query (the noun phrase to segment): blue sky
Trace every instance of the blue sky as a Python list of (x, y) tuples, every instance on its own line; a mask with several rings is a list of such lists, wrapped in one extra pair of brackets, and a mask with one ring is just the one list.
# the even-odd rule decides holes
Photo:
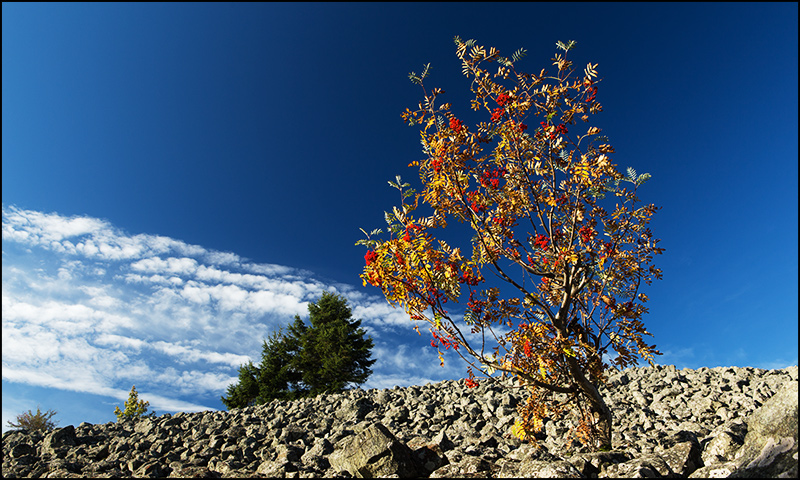
[(387, 182), (399, 174), (418, 186), (418, 176), (407, 164), (422, 157), (417, 129), (402, 124), (400, 112), (419, 103), (422, 91), (406, 77), (430, 61), (433, 68), (425, 85), (443, 87), (456, 115), (469, 113), (468, 79), (462, 76), (452, 40), (455, 34), (509, 55), (522, 46), (529, 52), (516, 68), (533, 73), (550, 66), (556, 40), (578, 41), (570, 56), (579, 70), (591, 60), (603, 79), (597, 95), (605, 110), (594, 119), (615, 146), (614, 163), (653, 175), (640, 191), (641, 199), (662, 206), (651, 226), (666, 253), (655, 258), (665, 277), (647, 288), (650, 312), (643, 320), (662, 355), (656, 362), (684, 367), (745, 366), (780, 368), (797, 364), (798, 168), (797, 4), (451, 4), (2, 4), (2, 225), (2, 426), (29, 408), (57, 409), (59, 425), (115, 421), (114, 406), (123, 404), (132, 384), (157, 413), (225, 409), (219, 399), (247, 359), (259, 360), (262, 339), (298, 314), (307, 319), (307, 304), (327, 289), (343, 294), (375, 342), (373, 374), (363, 388), (386, 388), (465, 377), (465, 364), (450, 354), (441, 368), (427, 335), (417, 336), (403, 312), (389, 308), (377, 289), (360, 284), (365, 248), (354, 246), (362, 232), (384, 226), (383, 213), (399, 201)]

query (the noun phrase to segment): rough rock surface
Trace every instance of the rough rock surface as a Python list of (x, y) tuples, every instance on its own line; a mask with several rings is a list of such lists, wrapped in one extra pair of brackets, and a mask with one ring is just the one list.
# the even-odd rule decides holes
[(524, 399), (519, 389), (507, 389), (485, 380), (474, 390), (457, 381), (381, 390), (358, 390), (289, 402), (277, 402), (225, 412), (180, 413), (132, 422), (69, 426), (49, 432), (8, 431), (2, 436), (2, 477), (357, 477), (368, 476), (395, 477), (601, 477), (797, 477), (798, 453), (797, 441), (798, 367), (779, 370), (726, 367), (677, 370), (674, 366), (654, 366), (611, 373), (608, 385), (600, 389), (614, 415), (614, 451), (591, 453), (565, 435), (571, 424), (564, 419), (546, 419), (538, 447), (509, 436), (517, 404)]

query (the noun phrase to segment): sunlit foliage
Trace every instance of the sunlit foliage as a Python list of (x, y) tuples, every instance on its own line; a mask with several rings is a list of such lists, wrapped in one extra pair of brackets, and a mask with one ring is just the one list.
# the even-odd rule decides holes
[[(420, 125), (423, 158), (408, 165), (418, 168), (423, 189), (418, 193), (399, 178), (389, 184), (400, 192), (401, 204), (385, 214), (389, 238), (380, 240), (381, 230), (374, 230), (356, 244), (368, 246), (362, 280), (381, 289), (390, 304), (403, 307), (413, 321), (429, 322), (435, 348), (451, 348), (469, 364), (467, 385), (475, 386), (474, 370), (487, 376), (506, 371), (530, 392), (529, 400), (519, 407), (520, 418), (512, 429), (519, 438), (529, 439), (542, 428), (544, 420), (571, 411), (577, 415), (575, 438), (598, 449), (610, 447), (612, 416), (597, 388), (606, 380), (604, 354), (617, 353), (608, 363), (620, 369), (661, 354), (641, 338), (648, 333), (641, 321), (648, 298), (639, 288), (662, 275), (652, 263), (653, 256), (663, 252), (647, 226), (658, 207), (640, 202), (636, 191), (651, 175), (619, 172), (611, 156), (616, 150), (589, 120), (604, 109), (598, 100), (598, 65), (589, 63), (578, 78), (567, 56), (576, 42), (557, 43), (558, 53), (551, 59), (556, 73), (518, 73), (514, 65), (527, 53), (521, 48), (509, 60), (495, 50), (455, 37), (456, 51), (472, 93), (471, 109), (489, 117), (471, 128), (454, 113), (450, 104), (438, 102), (445, 92), (437, 87), (429, 92), (424, 85), (430, 65), (419, 75), (412, 73), (408, 77), (423, 88), (424, 98), (415, 110), (407, 109), (401, 116), (410, 125)], [(453, 219), (472, 228), (470, 243), (456, 246), (435, 235)], [(456, 315), (453, 304), (465, 302), (466, 312)], [(487, 273), (504, 285), (502, 289), (487, 282)]]
[(136, 390), (134, 385), (131, 389), (128, 400), (124, 404), (124, 411), (117, 407), (116, 406), (114, 412), (117, 417), (118, 421), (121, 421), (129, 419), (137, 420), (144, 417), (155, 417), (155, 412), (147, 413), (149, 402), (138, 400), (138, 393)]

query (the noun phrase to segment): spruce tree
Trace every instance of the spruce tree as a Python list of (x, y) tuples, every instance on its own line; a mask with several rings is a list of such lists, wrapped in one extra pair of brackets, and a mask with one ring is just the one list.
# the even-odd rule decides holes
[(227, 397), (221, 397), (222, 401), (228, 409), (232, 408), (255, 405), (259, 392), (259, 388), (258, 379), (261, 371), (253, 365), (252, 360), (247, 363), (240, 366), (239, 371), (239, 383), (228, 385), (227, 392)]
[[(371, 338), (364, 338), (365, 331), (360, 326), (362, 320), (351, 320), (351, 311), (343, 297), (325, 292), (316, 304), (310, 303), (308, 307), (310, 316), (311, 327), (304, 331), (302, 349), (296, 361), (302, 372), (302, 381), (310, 390), (310, 394), (341, 392), (350, 384), (362, 384), (371, 374), (370, 366), (376, 361), (369, 359), (373, 343)], [(300, 320), (298, 316), (295, 321), (296, 326)]]
[(370, 359), (370, 351), (373, 346), (372, 338), (364, 337), (366, 331), (360, 327), (361, 320), (352, 320), (352, 314), (344, 297), (324, 291), (319, 301), (309, 303), (310, 326), (306, 325), (299, 315), (295, 315), (294, 322), (287, 326), (285, 334), (282, 330), (273, 333), (263, 342), (261, 360), (257, 367), (251, 361), (239, 368), (239, 383), (230, 385), (227, 390), (227, 397), (221, 397), (222, 402), (230, 409), (268, 403), (271, 399), (291, 400), (326, 393), (341, 392), (350, 386), (364, 383), (372, 372), (370, 366), (376, 361)]

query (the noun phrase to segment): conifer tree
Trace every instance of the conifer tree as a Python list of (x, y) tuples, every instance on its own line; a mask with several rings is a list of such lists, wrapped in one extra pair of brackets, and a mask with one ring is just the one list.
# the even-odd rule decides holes
[(373, 346), (372, 338), (364, 337), (365, 331), (360, 327), (361, 321), (351, 319), (352, 314), (344, 297), (324, 291), (319, 301), (309, 303), (310, 327), (297, 315), (285, 331), (274, 332), (263, 342), (261, 363), (256, 367), (251, 361), (239, 368), (239, 382), (227, 388), (227, 397), (221, 397), (222, 402), (230, 409), (267, 403), (273, 399), (290, 400), (326, 393), (341, 392), (349, 386), (363, 383), (372, 372), (369, 367), (376, 361), (370, 359), (370, 351)]
[(126, 419), (138, 419), (144, 417), (149, 417), (151, 418), (156, 416), (154, 412), (147, 413), (149, 402), (143, 401), (138, 399), (138, 394), (135, 389), (135, 385), (133, 385), (129, 394), (128, 400), (124, 404), (125, 410), (123, 411), (118, 407), (116, 407), (114, 412), (117, 417), (118, 421), (122, 421)]
[(376, 361), (369, 359), (373, 341), (369, 338), (364, 338), (364, 330), (360, 328), (361, 320), (350, 321), (351, 311), (343, 297), (325, 292), (316, 304), (310, 303), (309, 308), (311, 327), (307, 329), (298, 316), (290, 330), (298, 329), (301, 333), (302, 348), (295, 361), (302, 373), (302, 381), (310, 390), (311, 396), (326, 392), (341, 392), (350, 384), (362, 384), (371, 374), (370, 366)]
[(290, 400), (304, 396), (307, 392), (300, 384), (300, 376), (291, 364), (292, 357), (297, 351), (299, 342), (293, 337), (289, 337), (280, 331), (272, 333), (262, 344), (262, 357), (259, 367), (250, 362), (239, 367), (239, 383), (229, 385), (227, 389), (227, 397), (221, 397), (221, 401), (230, 409), (265, 403), (273, 399)]

